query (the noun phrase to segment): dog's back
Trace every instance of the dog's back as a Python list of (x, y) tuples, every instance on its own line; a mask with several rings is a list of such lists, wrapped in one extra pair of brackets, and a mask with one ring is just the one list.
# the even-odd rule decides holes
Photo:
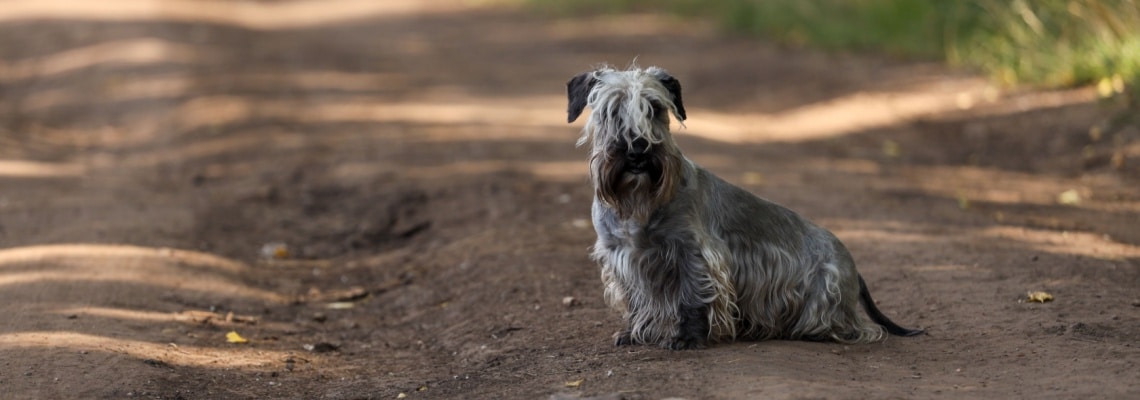
[[(755, 195), (720, 178), (692, 163), (694, 183), (711, 189), (702, 191), (706, 206), (692, 210), (701, 220), (712, 247), (731, 255), (722, 264), (730, 273), (735, 294), (739, 336), (752, 339), (826, 339), (830, 334), (817, 323), (822, 319), (837, 319), (857, 328), (846, 336), (863, 341), (874, 341), (882, 336), (881, 328), (860, 319), (852, 306), (858, 302), (857, 272), (850, 253), (833, 234), (784, 206)], [(852, 304), (844, 308), (839, 304)]]

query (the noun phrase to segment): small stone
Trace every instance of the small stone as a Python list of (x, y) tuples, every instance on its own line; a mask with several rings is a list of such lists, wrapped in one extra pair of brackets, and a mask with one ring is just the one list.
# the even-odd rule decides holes
[(324, 353), (337, 351), (341, 346), (326, 342), (322, 342), (314, 344), (306, 344), (302, 346), (305, 350), (316, 353)]
[(575, 297), (569, 296), (563, 297), (562, 302), (563, 306), (571, 307), (575, 306), (579, 304), (579, 302)]

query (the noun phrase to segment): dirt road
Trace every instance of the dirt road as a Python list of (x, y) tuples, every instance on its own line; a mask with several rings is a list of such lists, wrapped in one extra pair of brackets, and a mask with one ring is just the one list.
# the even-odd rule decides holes
[[(831, 55), (720, 35), (707, 27), (654, 15), (560, 19), (462, 1), (112, 1), (12, 0), (0, 9), (0, 398), (318, 399), (475, 398), (737, 399), (742, 398), (1140, 398), (1140, 129), (1103, 124), (1109, 112), (1090, 91), (1002, 93), (978, 79), (934, 65), (851, 55)], [(836, 232), (850, 247), (882, 310), (904, 325), (925, 327), (929, 335), (860, 346), (781, 341), (722, 345), (698, 352), (610, 346), (620, 317), (603, 306), (597, 269), (586, 257), (592, 237), (584, 150), (573, 147), (580, 125), (565, 125), (564, 81), (600, 62), (625, 65), (636, 57), (639, 64), (664, 66), (683, 82), (690, 119), (677, 135), (688, 157), (749, 190), (789, 206)], [(1049, 291), (1057, 300), (1042, 304), (1022, 302), (1028, 290)], [(284, 243), (283, 259), (266, 259), (274, 243)], [(249, 342), (227, 343), (231, 330)]]

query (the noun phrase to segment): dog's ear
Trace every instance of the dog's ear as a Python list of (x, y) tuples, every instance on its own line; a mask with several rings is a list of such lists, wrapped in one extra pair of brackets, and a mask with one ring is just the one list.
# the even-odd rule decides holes
[(568, 109), (568, 123), (575, 121), (583, 111), (587, 104), (588, 96), (597, 81), (592, 71), (580, 74), (570, 79), (567, 83)]
[(662, 70), (658, 75), (658, 78), (662, 84), (668, 91), (672, 97), (672, 100), (676, 108), (677, 117), (682, 121), (687, 120), (686, 112), (684, 108), (682, 99), (681, 86), (678, 80)]

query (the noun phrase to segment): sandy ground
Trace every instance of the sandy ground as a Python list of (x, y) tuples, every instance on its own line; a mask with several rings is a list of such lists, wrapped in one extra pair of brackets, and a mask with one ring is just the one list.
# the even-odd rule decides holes
[[(659, 16), (552, 18), (499, 7), (452, 1), (115, 1), (12, 0), (0, 6), (0, 346), (0, 398), (315, 399), (476, 398), (546, 399), (937, 398), (1140, 398), (1140, 130), (1109, 118), (1114, 111), (1089, 90), (1008, 93), (941, 66), (864, 56), (826, 54), (720, 35), (710, 28)], [(597, 267), (588, 260), (590, 199), (584, 150), (573, 147), (581, 124), (565, 125), (564, 82), (601, 61), (624, 66), (636, 57), (640, 64), (664, 66), (683, 82), (690, 121), (677, 134), (687, 156), (737, 185), (793, 208), (832, 230), (849, 245), (882, 310), (904, 325), (924, 327), (929, 335), (858, 346), (782, 341), (727, 344), (696, 352), (610, 345), (620, 316), (603, 305)], [(289, 257), (269, 261), (261, 253), (271, 243), (285, 243)], [(1057, 300), (1043, 304), (1023, 302), (1027, 290), (1049, 291)], [(231, 330), (249, 342), (226, 343)]]

